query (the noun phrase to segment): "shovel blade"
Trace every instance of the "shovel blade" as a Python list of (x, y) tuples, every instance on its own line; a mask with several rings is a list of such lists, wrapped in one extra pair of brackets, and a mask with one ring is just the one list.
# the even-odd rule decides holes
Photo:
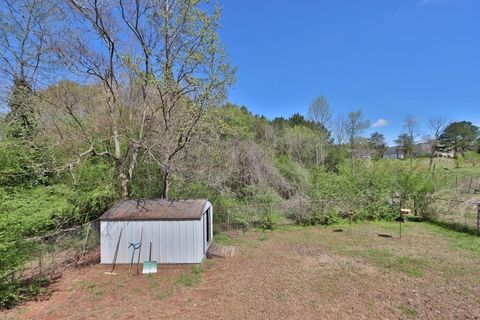
[(157, 273), (157, 262), (155, 261), (146, 261), (143, 263), (143, 267), (142, 274)]

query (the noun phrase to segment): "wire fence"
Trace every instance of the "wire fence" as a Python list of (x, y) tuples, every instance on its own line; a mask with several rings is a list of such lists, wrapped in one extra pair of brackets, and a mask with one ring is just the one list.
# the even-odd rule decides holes
[(446, 198), (436, 197), (434, 202), (432, 204), (433, 211), (435, 212), (436, 219), (440, 221), (462, 225), (468, 228), (480, 230), (480, 201), (478, 197), (462, 198)]
[(28, 280), (37, 277), (55, 278), (61, 275), (66, 267), (74, 265), (77, 266), (98, 261), (99, 254), (100, 234), (100, 222), (97, 220), (82, 225), (70, 228), (59, 230), (40, 236), (33, 237), (21, 240), (29, 245), (31, 253), (31, 258), (29, 262), (23, 266), (20, 270), (16, 270), (15, 276), (22, 280)]
[[(32, 252), (30, 261), (20, 270), (16, 270), (15, 275), (19, 279), (27, 280), (38, 276), (52, 278), (59, 277), (68, 266), (76, 266), (99, 262), (100, 230), (100, 221), (96, 220), (80, 226), (54, 231), (48, 234), (22, 240), (31, 243), (35, 249)], [(296, 198), (296, 199), (265, 203), (251, 203), (242, 205), (236, 208), (252, 216), (262, 217), (266, 213), (275, 213), (289, 219), (285, 219), (284, 223), (294, 223), (291, 221), (299, 221), (312, 214), (312, 208), (324, 216), (333, 211), (337, 213), (344, 218), (350, 218), (355, 212), (354, 201), (349, 203), (345, 200), (332, 199), (316, 199)], [(430, 197), (431, 209), (435, 214), (438, 220), (453, 223), (464, 225), (472, 229), (480, 228), (480, 197), (474, 194), (466, 195), (461, 193), (445, 194), (440, 194)], [(234, 212), (228, 211), (225, 223), (229, 229), (234, 229), (236, 224), (232, 221)]]

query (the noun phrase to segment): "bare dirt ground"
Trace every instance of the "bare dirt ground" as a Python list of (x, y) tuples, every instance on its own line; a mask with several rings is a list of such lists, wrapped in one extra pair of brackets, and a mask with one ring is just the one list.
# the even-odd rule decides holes
[(480, 238), (456, 233), (426, 224), (409, 222), (404, 227), (403, 238), (398, 240), (397, 225), (392, 223), (357, 224), (350, 233), (348, 226), (342, 226), (343, 232), (334, 232), (340, 227), (290, 227), (267, 233), (249, 231), (229, 239), (221, 238), (226, 244), (238, 246), (236, 256), (229, 259), (209, 260), (199, 266), (177, 266), (163, 267), (153, 276), (129, 276), (127, 266), (119, 267), (117, 275), (106, 275), (109, 266), (95, 265), (67, 270), (63, 277), (51, 287), (51, 294), (42, 300), (29, 302), (15, 309), (0, 313), (0, 318), (13, 319), (414, 319), (480, 319)]

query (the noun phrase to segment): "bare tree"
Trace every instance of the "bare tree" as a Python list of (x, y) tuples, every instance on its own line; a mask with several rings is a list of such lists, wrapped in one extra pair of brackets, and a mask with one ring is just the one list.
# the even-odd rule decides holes
[(354, 169), (356, 142), (358, 139), (369, 126), (370, 122), (363, 118), (362, 112), (363, 111), (359, 110), (354, 112), (350, 112), (346, 121), (345, 128), (349, 141), (350, 150), (351, 154), (351, 158), (352, 172)]
[(46, 0), (5, 0), (0, 7), (0, 76), (1, 80), (0, 85), (1, 90), (9, 108), (9, 113), (6, 119), (9, 128), (8, 133), (15, 137), (20, 138), (28, 142), (32, 136), (35, 122), (33, 97), (40, 73), (43, 83), (46, 83), (45, 70), (50, 53), (47, 44), (47, 38), (53, 30), (52, 18), (57, 10), (51, 2)]
[(351, 150), (354, 150), (355, 139), (361, 136), (368, 127), (369, 127), (370, 123), (369, 121), (363, 118), (362, 112), (363, 111), (359, 110), (354, 112), (350, 112), (346, 121), (345, 128), (348, 137)]
[(10, 79), (11, 82), (16, 79), (20, 79), (27, 82), (32, 88), (37, 80), (37, 76), (44, 66), (43, 64), (49, 55), (49, 49), (47, 45), (47, 38), (52, 31), (52, 19), (57, 12), (56, 8), (52, 2), (47, 0), (4, 0), (0, 8), (0, 61), (0, 71), (4, 77), (3, 80)]
[(413, 168), (413, 157), (415, 149), (415, 139), (418, 133), (419, 125), (418, 121), (415, 117), (411, 115), (407, 115), (404, 119), (404, 127), (406, 130), (410, 140), (410, 148), (409, 152), (410, 158), (410, 166), (412, 170)]
[(315, 123), (320, 125), (327, 129), (329, 128), (332, 117), (332, 112), (329, 104), (327, 100), (324, 96), (319, 96), (314, 100), (312, 101), (309, 107), (308, 116), (309, 120), (314, 121)]
[(163, 176), (162, 197), (167, 199), (171, 174), (177, 168), (203, 114), (206, 109), (224, 99), (226, 89), (233, 81), (234, 70), (230, 67), (217, 34), (221, 12), (216, 6), (209, 15), (203, 2), (160, 0), (154, 1), (120, 0), (116, 3), (91, 0), (68, 0), (70, 15), (75, 21), (68, 30), (70, 40), (66, 42), (60, 38), (55, 48), (63, 62), (74, 72), (94, 78), (103, 86), (103, 101), (99, 106), (109, 115), (106, 126), (111, 131), (107, 140), (92, 136), (85, 138), (86, 149), (81, 155), (99, 155), (111, 157), (115, 161), (120, 189), (124, 198), (130, 195), (129, 185), (134, 176), (138, 155), (156, 165)]
[(324, 96), (319, 96), (314, 100), (313, 100), (309, 107), (308, 114), (308, 119), (312, 121), (316, 124), (320, 131), (318, 142), (315, 149), (315, 157), (317, 165), (324, 162), (324, 147), (327, 142), (328, 138), (328, 132), (330, 124), (332, 117), (332, 112), (330, 108), (329, 104), (327, 100)]
[(205, 109), (223, 100), (226, 95), (225, 89), (234, 81), (234, 71), (227, 62), (227, 57), (218, 38), (217, 32), (221, 12), (218, 7), (213, 7), (213, 15), (208, 15), (201, 9), (199, 4), (195, 5), (190, 1), (167, 1), (158, 1), (155, 7), (158, 19), (153, 20), (153, 25), (157, 30), (161, 40), (156, 58), (161, 64), (161, 70), (155, 82), (155, 86), (161, 101), (159, 105), (162, 117), (161, 134), (163, 138), (158, 145), (158, 159), (161, 166), (163, 177), (163, 187), (162, 198), (168, 198), (170, 175), (174, 169), (180, 153), (185, 150)]
[(449, 122), (448, 118), (447, 118), (443, 116), (438, 116), (436, 117), (430, 117), (428, 121), (428, 125), (432, 140), (431, 141), (430, 160), (429, 165), (429, 169), (431, 168), (435, 154), (437, 150), (439, 139), (442, 133), (448, 124)]
[(340, 114), (335, 120), (332, 131), (333, 131), (335, 141), (337, 145), (341, 145), (345, 143), (346, 143), (346, 134), (347, 136), (346, 129), (346, 121), (343, 114)]

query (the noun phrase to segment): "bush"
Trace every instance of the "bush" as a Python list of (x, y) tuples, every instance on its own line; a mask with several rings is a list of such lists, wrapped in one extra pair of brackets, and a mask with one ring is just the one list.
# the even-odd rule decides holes
[(361, 161), (357, 160), (352, 170), (351, 162), (346, 161), (339, 165), (337, 173), (331, 173), (320, 167), (310, 170), (310, 180), (308, 194), (311, 204), (308, 216), (296, 221), (303, 224), (327, 224), (337, 220), (338, 213), (354, 211), (357, 219), (369, 220), (390, 219), (398, 215), (399, 209), (406, 206), (411, 208), (416, 212), (426, 217), (431, 214), (430, 203), (430, 196), (434, 191), (435, 180), (426, 173), (412, 172), (406, 164), (399, 162), (387, 161)]
[(48, 150), (42, 149), (28, 145), (16, 139), (0, 141), (0, 186), (6, 187), (31, 186), (39, 185), (47, 183), (51, 174), (48, 169), (50, 160), (50, 154)]
[[(102, 161), (87, 161), (81, 165), (75, 173), (78, 183), (72, 183), (71, 178), (57, 178), (56, 184), (47, 185), (23, 181), (20, 185), (13, 186), (9, 183), (0, 187), (0, 307), (9, 307), (30, 296), (41, 289), (38, 285), (46, 281), (41, 279), (33, 279), (27, 283), (19, 276), (27, 263), (36, 257), (44, 253), (34, 238), (44, 235), (52, 230), (84, 223), (97, 217), (109, 208), (117, 198), (112, 177), (112, 165)], [(23, 161), (22, 157), (19, 161)]]

